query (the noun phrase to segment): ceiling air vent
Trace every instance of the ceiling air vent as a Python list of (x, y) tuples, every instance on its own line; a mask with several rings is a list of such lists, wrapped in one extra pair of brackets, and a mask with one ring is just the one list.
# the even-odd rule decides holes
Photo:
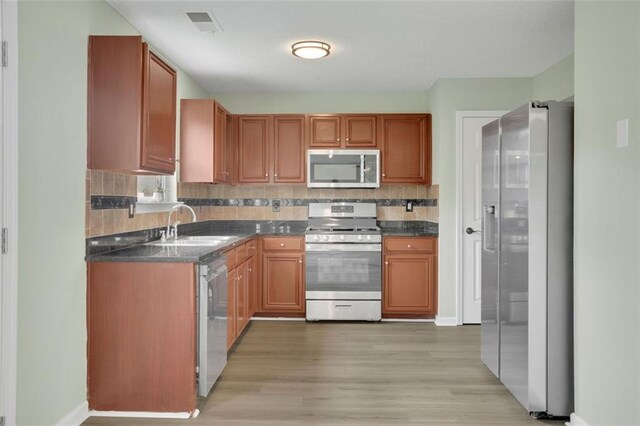
[(216, 20), (212, 13), (208, 12), (200, 12), (186, 12), (186, 14), (189, 19), (200, 31), (205, 32), (209, 32), (213, 33), (218, 32), (223, 32), (222, 28)]

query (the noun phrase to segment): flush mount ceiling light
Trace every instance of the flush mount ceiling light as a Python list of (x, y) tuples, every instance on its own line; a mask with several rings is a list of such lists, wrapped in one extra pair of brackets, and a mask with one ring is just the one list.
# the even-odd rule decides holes
[(329, 44), (319, 41), (302, 41), (294, 43), (291, 47), (293, 55), (301, 58), (308, 59), (318, 59), (329, 55), (331, 46)]

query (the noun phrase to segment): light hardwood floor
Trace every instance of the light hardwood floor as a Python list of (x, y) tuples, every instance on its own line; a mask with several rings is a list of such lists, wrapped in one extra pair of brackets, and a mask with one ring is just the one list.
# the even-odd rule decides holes
[(484, 366), (479, 358), (480, 326), (437, 327), (429, 323), (320, 323), (253, 321), (229, 358), (228, 365), (209, 398), (199, 401), (199, 418), (179, 421), (90, 417), (83, 425), (366, 425), (539, 425), (550, 424), (560, 426), (563, 422), (532, 420), (516, 400)]

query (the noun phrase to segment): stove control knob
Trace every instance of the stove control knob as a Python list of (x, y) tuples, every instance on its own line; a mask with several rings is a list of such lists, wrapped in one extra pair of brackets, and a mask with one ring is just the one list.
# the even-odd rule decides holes
[(314, 235), (314, 241), (318, 241), (319, 237), (318, 235)]
[(328, 241), (329, 240), (329, 236), (328, 235), (324, 235), (323, 237), (324, 241)]
[(371, 235), (367, 235), (366, 238), (367, 240), (371, 240), (372, 239)]
[(340, 238), (341, 240), (345, 240), (345, 236), (343, 235), (341, 235)]
[(362, 239), (362, 235), (358, 235), (357, 238), (360, 242)]

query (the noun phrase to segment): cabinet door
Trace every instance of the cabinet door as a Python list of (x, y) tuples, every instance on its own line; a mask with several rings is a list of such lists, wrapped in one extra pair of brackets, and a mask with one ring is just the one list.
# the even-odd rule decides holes
[(225, 173), (227, 177), (227, 184), (235, 184), (237, 180), (236, 174), (237, 172), (237, 150), (236, 137), (237, 129), (236, 131), (237, 120), (231, 114), (227, 113), (226, 116), (226, 130), (225, 169)]
[(237, 269), (229, 270), (228, 277), (228, 300), (227, 304), (228, 309), (227, 316), (227, 348), (231, 347), (235, 341), (237, 333), (236, 324), (237, 310), (236, 312), (237, 303), (236, 299), (237, 297), (236, 293), (237, 281)]
[(237, 267), (236, 296), (236, 337), (240, 335), (246, 323), (247, 300), (246, 285), (246, 263), (244, 263)]
[(435, 256), (431, 255), (392, 254), (384, 256), (384, 278), (383, 301), (383, 313), (428, 314), (435, 314)]
[(213, 182), (214, 177), (213, 170), (214, 149), (213, 145), (214, 137), (213, 117), (214, 113), (214, 101), (206, 99), (181, 99), (180, 127), (180, 182)]
[(303, 313), (305, 308), (304, 301), (303, 258), (303, 253), (297, 253), (287, 254), (279, 253), (263, 253), (263, 311), (269, 312)]
[(257, 266), (256, 257), (254, 256), (249, 258), (247, 262), (247, 280), (248, 308), (248, 321), (251, 318), (257, 309), (257, 298), (256, 300), (257, 292)]
[(239, 170), (238, 183), (265, 183), (269, 182), (269, 129), (270, 117), (264, 116), (240, 116), (238, 119), (238, 140)]
[(214, 147), (213, 160), (214, 182), (219, 183), (226, 183), (227, 181), (226, 165), (227, 161), (226, 147), (227, 143), (226, 137), (227, 119), (227, 115), (225, 110), (217, 103), (215, 104), (214, 121), (214, 136), (213, 143)]
[(141, 168), (169, 174), (174, 173), (175, 167), (176, 93), (176, 72), (152, 52), (149, 52), (145, 43), (145, 73), (143, 99), (143, 118), (141, 156)]
[(384, 115), (382, 119), (382, 183), (423, 183), (430, 184), (431, 178), (431, 115)]
[(341, 145), (341, 116), (337, 115), (309, 115), (309, 140), (308, 147), (313, 148), (330, 147), (339, 148)]
[(348, 115), (344, 117), (344, 133), (345, 147), (350, 148), (373, 148), (377, 147), (377, 116)]
[(305, 116), (274, 116), (274, 128), (274, 170), (273, 181), (276, 183), (305, 183), (305, 163), (304, 159), (305, 153), (304, 135), (305, 129)]

